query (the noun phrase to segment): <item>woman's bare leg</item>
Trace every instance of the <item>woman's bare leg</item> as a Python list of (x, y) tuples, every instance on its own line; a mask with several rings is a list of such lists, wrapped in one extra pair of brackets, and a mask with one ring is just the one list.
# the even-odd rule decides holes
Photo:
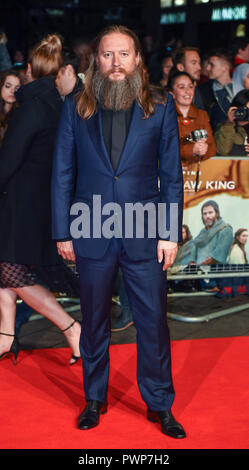
[[(9, 289), (7, 288), (0, 288), (0, 332), (12, 335), (16, 334), (15, 333), (15, 328), (16, 306), (17, 294)], [(14, 338), (10, 336), (0, 335), (0, 355), (10, 349), (12, 343)]]
[[(35, 285), (12, 289), (23, 301), (36, 311), (47, 318), (57, 326), (61, 330), (63, 330), (69, 326), (75, 320), (68, 314), (67, 314), (57, 301), (55, 297), (49, 290), (38, 284)], [(81, 328), (77, 321), (71, 328), (64, 332), (64, 334), (74, 355), (80, 356), (79, 343)]]
[[(11, 334), (14, 334), (15, 330), (16, 304), (17, 297), (19, 297), (32, 308), (47, 318), (57, 326), (61, 330), (66, 329), (74, 320), (71, 316), (66, 313), (56, 300), (53, 294), (48, 290), (39, 284), (32, 286), (27, 286), (19, 288), (10, 288), (0, 289), (0, 332)], [(79, 343), (81, 328), (77, 321), (73, 326), (65, 331), (64, 334), (72, 350), (73, 355), (80, 356)], [(0, 354), (6, 351), (8, 351), (14, 338), (8, 336), (0, 335)], [(72, 359), (70, 362), (74, 362)]]

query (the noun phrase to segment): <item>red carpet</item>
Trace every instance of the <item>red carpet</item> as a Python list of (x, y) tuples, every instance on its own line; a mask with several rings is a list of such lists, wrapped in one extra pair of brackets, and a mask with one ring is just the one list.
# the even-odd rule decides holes
[(0, 428), (0, 449), (171, 449), (248, 449), (249, 409), (249, 380), (248, 365), (249, 337), (235, 337), (212, 339), (176, 341), (172, 343), (173, 376), (176, 394), (173, 410), (175, 417), (183, 424), (188, 436), (183, 440), (175, 440), (162, 435), (159, 425), (151, 423), (145, 419), (145, 405), (140, 396), (136, 383), (136, 345), (110, 346), (111, 366), (109, 392), (109, 409), (107, 414), (101, 417), (101, 423), (97, 428), (87, 431), (78, 431), (77, 426), (77, 417), (84, 405), (82, 397), (82, 378), (81, 363), (69, 368), (66, 364), (70, 354), (69, 349), (61, 349), (21, 351), (16, 368), (11, 359), (4, 359), (0, 364), (0, 381), (1, 385), (0, 408), (1, 423)]

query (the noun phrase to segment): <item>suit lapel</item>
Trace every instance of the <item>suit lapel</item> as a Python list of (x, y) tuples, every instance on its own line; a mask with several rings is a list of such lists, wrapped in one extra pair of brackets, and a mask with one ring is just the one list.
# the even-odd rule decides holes
[(109, 169), (113, 172), (114, 172), (111, 164), (110, 158), (107, 152), (103, 137), (102, 126), (102, 121), (101, 108), (99, 108), (98, 112), (93, 115), (90, 119), (86, 120), (86, 122), (88, 129), (90, 137), (98, 155), (100, 155)]
[[(137, 103), (135, 101), (133, 108), (133, 110), (128, 134), (126, 140), (119, 162), (116, 173), (120, 172), (125, 165), (133, 147), (135, 146), (137, 133), (142, 130), (143, 120), (143, 112)], [(90, 137), (97, 152), (103, 159), (108, 168), (114, 173), (114, 171), (110, 160), (110, 156), (108, 155), (104, 141), (102, 129), (102, 119), (101, 108), (99, 108), (98, 112), (93, 115), (90, 119), (86, 121)]]
[(125, 166), (133, 148), (135, 145), (136, 141), (136, 137), (142, 127), (143, 121), (142, 119), (143, 115), (143, 111), (135, 101), (133, 108), (133, 109), (129, 130), (123, 150), (120, 157), (119, 163), (117, 169), (117, 173), (119, 173)]

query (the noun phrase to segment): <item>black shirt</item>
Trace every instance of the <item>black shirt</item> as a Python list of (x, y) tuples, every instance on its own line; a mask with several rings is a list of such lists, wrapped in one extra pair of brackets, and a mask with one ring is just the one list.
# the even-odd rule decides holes
[[(126, 111), (120, 111), (114, 112), (110, 110), (106, 110), (102, 109), (102, 122), (103, 136), (106, 148), (111, 160), (114, 169), (116, 169), (127, 137), (132, 116), (133, 106), (132, 106)], [(112, 161), (112, 153), (114, 146), (116, 150), (116, 155), (114, 156), (115, 162)], [(124, 126), (123, 130), (120, 126), (115, 126), (117, 120), (119, 120), (119, 125), (122, 121)]]

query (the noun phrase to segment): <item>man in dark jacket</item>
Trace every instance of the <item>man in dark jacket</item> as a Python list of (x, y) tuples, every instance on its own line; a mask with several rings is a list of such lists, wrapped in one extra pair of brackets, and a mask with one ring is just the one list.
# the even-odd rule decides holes
[[(76, 260), (80, 280), (83, 317), (81, 343), (85, 397), (87, 404), (78, 421), (79, 428), (85, 430), (98, 426), (99, 415), (107, 411), (107, 396), (109, 369), (109, 353), (110, 329), (109, 318), (113, 284), (120, 266), (122, 270), (138, 333), (137, 340), (138, 362), (138, 383), (141, 394), (148, 407), (147, 418), (154, 422), (160, 422), (163, 433), (175, 438), (185, 438), (185, 433), (181, 425), (176, 422), (171, 412), (174, 393), (171, 375), (169, 336), (166, 315), (166, 270), (174, 261), (177, 251), (177, 242), (182, 237), (183, 183), (176, 112), (172, 96), (160, 100), (154, 99), (144, 72), (139, 41), (133, 32), (122, 26), (113, 26), (100, 33), (93, 45), (93, 53), (85, 80), (85, 88), (75, 101), (74, 95), (65, 100), (56, 140), (52, 186), (53, 237), (57, 241), (58, 251), (65, 259)], [(154, 226), (146, 216), (137, 228), (145, 230), (140, 237), (126, 219), (127, 205), (139, 202), (142, 208), (148, 201), (158, 211), (158, 202), (178, 205), (178, 210), (172, 214), (171, 234), (148, 236), (149, 232)], [(106, 217), (110, 204), (115, 207), (112, 226), (114, 230), (109, 229), (109, 221)], [(87, 222), (88, 215), (93, 224), (88, 236)], [(78, 226), (78, 206), (84, 220)], [(160, 193), (158, 186), (158, 175), (160, 179)]]
[(220, 49), (209, 52), (208, 64), (206, 68), (209, 77), (208, 81), (197, 87), (200, 93), (204, 104), (205, 110), (209, 113), (211, 127), (214, 130), (220, 122), (226, 121), (227, 117), (227, 113), (233, 98), (233, 90), (231, 74), (233, 64), (232, 61), (232, 56), (226, 50)]

